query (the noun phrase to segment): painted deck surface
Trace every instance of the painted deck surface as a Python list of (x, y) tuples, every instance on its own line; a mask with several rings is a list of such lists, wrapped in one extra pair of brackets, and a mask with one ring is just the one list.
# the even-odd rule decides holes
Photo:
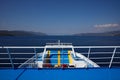
[(57, 51), (53, 50), (55, 51), (51, 51), (49, 52), (50, 58), (49, 56), (50, 60), (50, 64), (54, 65), (58, 64), (57, 65), (65, 64), (69, 64), (70, 60), (69, 62), (70, 59), (69, 58), (70, 54), (68, 57), (68, 51), (64, 50), (66, 51), (55, 50)]
[(120, 80), (120, 68), (98, 68), (94, 69), (96, 68), (88, 69), (64, 69), (58, 68), (60, 69), (0, 69), (0, 80)]

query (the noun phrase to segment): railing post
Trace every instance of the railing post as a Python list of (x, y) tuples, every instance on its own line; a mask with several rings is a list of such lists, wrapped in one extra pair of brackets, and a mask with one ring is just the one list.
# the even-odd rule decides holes
[(88, 57), (87, 55), (88, 59), (90, 56), (91, 48), (89, 48), (88, 53)]
[(110, 61), (109, 68), (111, 67), (114, 57), (114, 56), (116, 52), (116, 48), (115, 46), (113, 53)]
[(74, 48), (72, 46), (72, 49), (74, 57), (76, 57), (76, 54)]
[(36, 48), (34, 48), (35, 58), (36, 56), (36, 62), (37, 60), (37, 55)]
[[(37, 55), (36, 48), (34, 48), (35, 59), (33, 59), (37, 61)], [(34, 62), (35, 62), (35, 61), (34, 60)]]
[(12, 68), (14, 68), (14, 66), (11, 55), (8, 48), (6, 48), (8, 54), (11, 64)]
[(46, 48), (45, 46), (44, 51), (42, 54), (42, 61), (44, 61), (44, 56), (46, 53)]

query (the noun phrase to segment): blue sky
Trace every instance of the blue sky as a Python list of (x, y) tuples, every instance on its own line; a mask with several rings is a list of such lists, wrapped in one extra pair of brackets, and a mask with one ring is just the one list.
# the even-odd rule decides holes
[(63, 35), (79, 33), (95, 32), (99, 32), (112, 30), (116, 30), (120, 29), (120, 0), (0, 0), (0, 30), (21, 30), (30, 31), (41, 32), (53, 35)]

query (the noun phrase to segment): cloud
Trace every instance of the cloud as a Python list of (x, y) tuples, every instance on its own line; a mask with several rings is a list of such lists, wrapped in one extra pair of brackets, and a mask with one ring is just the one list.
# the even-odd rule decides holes
[(120, 25), (118, 24), (100, 24), (98, 25), (98, 24), (93, 26), (96, 28), (109, 28), (120, 27)]

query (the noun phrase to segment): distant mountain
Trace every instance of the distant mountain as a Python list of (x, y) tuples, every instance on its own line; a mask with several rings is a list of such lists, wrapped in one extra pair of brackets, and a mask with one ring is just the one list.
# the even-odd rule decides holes
[(112, 31), (108, 32), (98, 33), (83, 33), (75, 34), (73, 35), (80, 36), (120, 36), (120, 31)]
[(47, 34), (39, 32), (26, 31), (12, 31), (4, 30), (0, 30), (0, 36), (45, 36)]

